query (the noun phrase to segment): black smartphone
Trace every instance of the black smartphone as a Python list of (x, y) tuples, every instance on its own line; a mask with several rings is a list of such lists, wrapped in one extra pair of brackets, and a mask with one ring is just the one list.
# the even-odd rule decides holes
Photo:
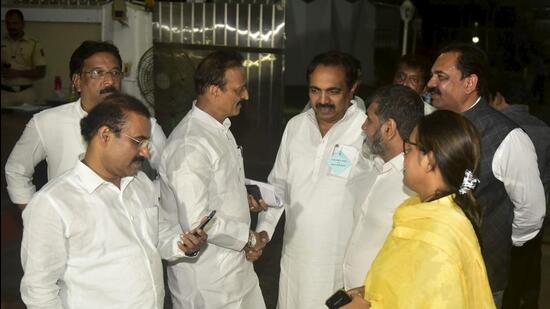
[(209, 214), (204, 222), (199, 225), (196, 230), (200, 229), (204, 229), (205, 227), (215, 215), (216, 214), (216, 210), (212, 210)]
[(337, 291), (333, 294), (333, 295), (329, 297), (325, 303), (325, 304), (328, 308), (333, 309), (339, 308), (351, 302), (352, 300), (350, 296), (342, 289), (341, 289)]
[(258, 203), (261, 198), (262, 200), (262, 196), (259, 188), (258, 185), (246, 185), (246, 189), (248, 194), (253, 196)]

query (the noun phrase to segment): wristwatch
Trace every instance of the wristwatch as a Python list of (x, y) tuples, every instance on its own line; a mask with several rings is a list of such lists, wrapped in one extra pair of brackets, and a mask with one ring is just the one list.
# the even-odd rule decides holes
[(253, 248), (256, 244), (256, 238), (255, 233), (251, 230), (250, 229), (247, 245), (248, 247)]

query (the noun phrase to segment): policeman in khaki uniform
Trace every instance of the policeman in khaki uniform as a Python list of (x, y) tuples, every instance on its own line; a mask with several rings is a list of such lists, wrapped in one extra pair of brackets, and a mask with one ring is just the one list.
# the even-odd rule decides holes
[(33, 88), (33, 81), (45, 77), (46, 67), (44, 52), (39, 41), (26, 35), (23, 30), (24, 26), (24, 17), (20, 10), (14, 9), (6, 11), (5, 20), (7, 34), (2, 37), (1, 50), (1, 102), (2, 106), (6, 106), (19, 105), (23, 103), (36, 103), (36, 94)]

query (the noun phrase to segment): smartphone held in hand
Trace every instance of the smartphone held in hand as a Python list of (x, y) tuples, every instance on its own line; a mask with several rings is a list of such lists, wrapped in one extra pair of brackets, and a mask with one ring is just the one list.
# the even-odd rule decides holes
[(336, 291), (332, 296), (328, 298), (325, 304), (328, 308), (333, 309), (339, 308), (351, 302), (352, 300), (350, 296), (343, 289), (339, 289), (341, 290)]
[(248, 194), (253, 196), (257, 203), (260, 199), (262, 199), (262, 197), (259, 186), (258, 185), (252, 184), (248, 184), (247, 183), (246, 188)]
[(202, 231), (211, 220), (215, 215), (216, 214), (216, 210), (212, 210), (206, 218), (195, 230), (195, 231), (201, 229)]

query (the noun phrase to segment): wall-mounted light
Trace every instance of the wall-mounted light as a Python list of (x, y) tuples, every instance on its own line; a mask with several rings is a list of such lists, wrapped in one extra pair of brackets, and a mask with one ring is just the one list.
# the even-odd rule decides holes
[(480, 39), (478, 33), (479, 33), (478, 30), (479, 24), (476, 20), (474, 23), (474, 27), (472, 39), (472, 42), (476, 44), (479, 43)]
[(400, 14), (402, 19), (404, 23), (403, 42), (402, 56), (406, 54), (407, 50), (408, 25), (414, 16), (415, 10), (415, 6), (409, 0), (405, 0), (400, 7)]

